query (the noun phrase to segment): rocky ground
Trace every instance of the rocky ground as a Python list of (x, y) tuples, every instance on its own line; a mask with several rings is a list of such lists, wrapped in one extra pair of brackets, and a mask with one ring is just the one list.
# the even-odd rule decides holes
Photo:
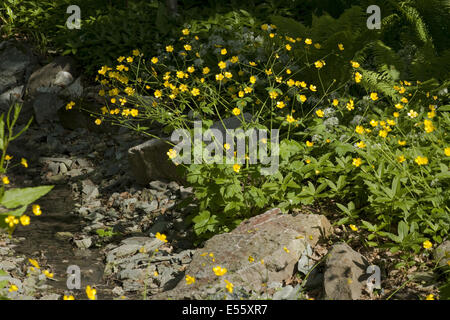
[[(302, 208), (290, 215), (282, 215), (277, 208), (246, 221), (232, 232), (216, 236), (194, 247), (195, 239), (186, 221), (190, 212), (195, 209), (195, 201), (191, 200), (192, 189), (172, 180), (171, 169), (165, 158), (165, 145), (158, 141), (150, 142), (123, 129), (97, 129), (89, 115), (76, 111), (69, 113), (63, 109), (68, 100), (81, 98), (96, 105), (95, 87), (83, 87), (84, 81), (72, 60), (63, 57), (43, 62), (26, 45), (3, 41), (0, 45), (0, 108), (3, 113), (14, 100), (24, 102), (23, 119), (35, 115), (35, 121), (27, 132), (12, 144), (8, 152), (16, 159), (27, 158), (30, 165), (27, 169), (20, 166), (8, 169), (12, 187), (35, 186), (45, 184), (55, 185), (54, 190), (40, 201), (43, 212), (41, 217), (33, 217), (30, 226), (18, 227), (12, 238), (0, 232), (0, 270), (5, 271), (0, 280), (8, 283), (0, 294), (15, 299), (62, 299), (63, 294), (74, 295), (76, 299), (87, 299), (84, 290), (86, 285), (96, 286), (99, 299), (387, 299), (422, 299), (431, 294), (437, 295), (437, 288), (444, 278), (435, 269), (435, 262), (441, 258), (444, 268), (448, 258), (449, 242), (444, 243), (433, 255), (428, 250), (412, 258), (417, 262), (415, 266), (396, 269), (395, 265), (401, 261), (399, 254), (392, 254), (385, 250), (363, 247), (362, 240), (367, 235), (362, 231), (354, 231), (331, 225), (339, 218), (326, 207)], [(73, 264), (81, 268), (81, 290), (68, 290), (66, 269)], [(367, 268), (371, 265), (380, 266), (381, 288), (377, 289), (369, 285)], [(219, 277), (212, 271), (217, 265), (229, 270)], [(158, 232), (166, 235), (168, 241), (164, 242), (154, 237)], [(31, 268), (30, 258), (38, 262), (41, 269)], [(186, 276), (196, 277), (195, 283), (187, 284)], [(8, 290), (13, 283), (19, 288), (16, 292)], [(234, 286), (231, 294), (228, 290), (226, 280)], [(52, 278), (43, 274), (44, 269), (54, 274)]]

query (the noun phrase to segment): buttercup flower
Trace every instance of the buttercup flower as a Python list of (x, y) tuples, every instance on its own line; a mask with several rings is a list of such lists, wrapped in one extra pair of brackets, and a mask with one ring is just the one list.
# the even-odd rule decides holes
[(89, 299), (92, 300), (96, 300), (96, 298), (97, 292), (95, 288), (90, 288), (92, 287), (88, 285), (86, 288), (86, 293)]
[(228, 280), (224, 280), (226, 284), (226, 288), (229, 293), (232, 293), (233, 291), (233, 289), (234, 285), (230, 282)]
[(415, 162), (419, 165), (424, 165), (428, 164), (428, 158), (426, 157), (418, 156), (415, 160)]
[(428, 240), (427, 240), (423, 242), (423, 247), (426, 249), (428, 249), (432, 248), (433, 244)]
[(213, 267), (213, 272), (218, 276), (222, 276), (227, 273), (227, 269), (226, 268), (222, 268), (219, 266), (215, 266), (217, 267)]
[(195, 283), (195, 277), (189, 276), (191, 275), (186, 275), (185, 280), (187, 285), (190, 285)]
[(361, 158), (353, 158), (352, 165), (356, 167), (359, 167), (362, 163), (362, 162)]
[(233, 169), (237, 174), (240, 170), (241, 166), (238, 164), (234, 164), (233, 167)]
[(166, 243), (167, 242), (168, 242), (166, 238), (166, 235), (164, 234), (160, 234), (158, 231), (155, 236), (155, 237), (161, 241)]
[(33, 205), (32, 208), (32, 212), (37, 216), (41, 215), (42, 213), (41, 209), (39, 205)]

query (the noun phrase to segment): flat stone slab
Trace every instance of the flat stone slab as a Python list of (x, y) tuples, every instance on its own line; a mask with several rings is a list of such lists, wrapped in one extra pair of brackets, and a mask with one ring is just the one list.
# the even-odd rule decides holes
[[(225, 287), (225, 279), (231, 282), (237, 288), (241, 287), (248, 291), (252, 290), (258, 292), (268, 283), (289, 280), (296, 271), (295, 266), (309, 243), (313, 247), (317, 243), (320, 237), (329, 235), (331, 231), (330, 223), (324, 216), (312, 214), (282, 214), (280, 209), (276, 208), (248, 220), (231, 232), (214, 236), (206, 242), (204, 248), (197, 250), (185, 274), (196, 278), (195, 284), (188, 285), (183, 279), (174, 289), (152, 297), (156, 299), (204, 299), (206, 293), (212, 293)], [(216, 276), (212, 269), (217, 266), (227, 269), (227, 273), (221, 277)]]

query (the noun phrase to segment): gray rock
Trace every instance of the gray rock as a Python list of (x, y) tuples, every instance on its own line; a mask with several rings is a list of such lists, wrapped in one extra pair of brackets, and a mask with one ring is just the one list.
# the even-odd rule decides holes
[(6, 44), (0, 53), (0, 93), (2, 93), (6, 90), (13, 87), (22, 81), (26, 75), (26, 71), (31, 65), (35, 60), (31, 54), (24, 48), (18, 49), (19, 45), (10, 42)]
[(98, 188), (91, 180), (87, 179), (82, 181), (82, 191), (84, 200), (87, 201), (87, 202), (96, 198), (99, 196), (99, 192)]
[(11, 89), (7, 91), (2, 94), (0, 94), (0, 110), (5, 110), (5, 111), (15, 102), (22, 102), (22, 99), (24, 86), (22, 85), (23, 86), (18, 86)]
[(0, 270), (7, 271), (11, 271), (16, 269), (18, 267), (12, 262), (7, 260), (5, 261), (0, 261)]
[(64, 241), (72, 239), (75, 236), (70, 232), (57, 232), (55, 236), (58, 240), (60, 240)]
[(146, 185), (152, 181), (161, 179), (172, 180), (179, 180), (180, 178), (177, 172), (175, 164), (167, 157), (167, 151), (173, 147), (167, 143), (168, 139), (153, 139), (129, 149), (128, 152), (128, 160), (131, 171), (137, 182), (143, 185)]
[(305, 275), (310, 271), (314, 264), (314, 262), (311, 258), (311, 257), (313, 253), (312, 247), (308, 244), (305, 250), (302, 254), (298, 262), (297, 267), (298, 271), (304, 274)]
[(58, 110), (62, 108), (65, 104), (56, 94), (50, 93), (42, 93), (37, 95), (33, 101), (32, 105), (34, 112), (36, 121), (38, 124), (42, 124), (46, 121), (54, 121), (58, 120), (57, 114)]
[(80, 240), (75, 240), (74, 242), (77, 247), (81, 249), (88, 249), (92, 244), (92, 239), (89, 237), (87, 237)]
[(45, 295), (40, 298), (40, 300), (60, 300), (58, 299), (62, 296), (58, 294), (47, 294), (49, 295)]
[(298, 284), (295, 288), (290, 285), (287, 285), (280, 290), (276, 292), (273, 296), (273, 300), (297, 300), (300, 286)]
[(121, 271), (119, 275), (119, 279), (123, 280), (128, 279), (136, 281), (141, 280), (144, 278), (144, 270), (138, 269), (126, 269), (122, 271)]
[(75, 99), (80, 98), (83, 94), (83, 86), (81, 82), (81, 78), (79, 76), (73, 83), (69, 85), (63, 90), (59, 93), (62, 96), (64, 96), (71, 99)]
[[(186, 285), (185, 281), (181, 281), (174, 289), (156, 297), (157, 299), (174, 298), (179, 299), (192, 297), (203, 293), (207, 287), (223, 287), (223, 280), (212, 273), (212, 268), (218, 265), (227, 269), (227, 279), (237, 287), (241, 287), (248, 291), (252, 290), (258, 292), (262, 290), (266, 281), (281, 282), (290, 279), (296, 271), (296, 264), (309, 243), (313, 248), (320, 237), (329, 235), (331, 228), (329, 221), (324, 216), (312, 214), (282, 214), (280, 210), (276, 208), (265, 213), (254, 217), (242, 223), (231, 232), (214, 236), (206, 242), (203, 248), (196, 251), (185, 273), (196, 277), (196, 282), (192, 285)], [(209, 256), (203, 253), (214, 253), (214, 263)], [(249, 256), (254, 258), (255, 262), (249, 262)]]
[(447, 267), (447, 269), (450, 265), (450, 240), (446, 240), (437, 247), (434, 251), (433, 256), (434, 254), (434, 258), (438, 263), (439, 267)]
[(158, 209), (158, 201), (156, 200), (154, 200), (149, 203), (147, 202), (139, 202), (136, 206), (136, 210), (139, 212), (146, 214), (150, 214), (154, 211)]
[(112, 293), (118, 296), (122, 296), (125, 292), (122, 287), (117, 286), (113, 288)]
[(69, 57), (58, 57), (52, 61), (52, 62), (37, 70), (31, 75), (27, 85), (26, 93), (28, 97), (33, 97), (40, 92), (49, 92), (56, 93), (68, 86), (73, 81), (75, 73), (75, 64), (73, 59)]
[(366, 270), (369, 265), (368, 261), (360, 254), (344, 243), (340, 244), (335, 244), (329, 253), (326, 263), (324, 277), (324, 286), (326, 298), (333, 300), (356, 300), (360, 298), (364, 288), (367, 284), (367, 279), (369, 276), (366, 272)]

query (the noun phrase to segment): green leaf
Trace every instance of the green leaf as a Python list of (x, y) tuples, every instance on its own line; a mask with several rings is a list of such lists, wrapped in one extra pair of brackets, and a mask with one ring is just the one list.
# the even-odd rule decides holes
[(41, 187), (25, 188), (20, 188), (12, 189), (5, 191), (3, 197), (0, 201), (0, 204), (9, 209), (13, 209), (22, 206), (26, 206), (34, 202), (52, 190), (54, 186), (39, 186)]

